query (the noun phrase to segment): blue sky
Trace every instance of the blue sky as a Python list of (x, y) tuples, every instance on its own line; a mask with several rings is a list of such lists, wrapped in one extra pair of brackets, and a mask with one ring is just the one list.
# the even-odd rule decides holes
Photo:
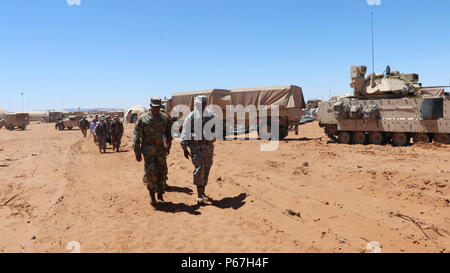
[(175, 92), (215, 88), (234, 88), (258, 86), (294, 84), (302, 87), (306, 98), (328, 98), (330, 90), (333, 95), (350, 92), (350, 65), (371, 65), (370, 12), (375, 12), (376, 71), (382, 73), (388, 64), (395, 70), (419, 73), (424, 85), (448, 85), (450, 77), (450, 1), (382, 0), (381, 6), (369, 6), (366, 0), (270, 0), (81, 0), (81, 5), (68, 5), (67, 0), (2, 0), (0, 7), (0, 106), (12, 111), (22, 110), (20, 92), (24, 92), (25, 110), (98, 107), (127, 107), (137, 104), (148, 105), (151, 96), (169, 97)]

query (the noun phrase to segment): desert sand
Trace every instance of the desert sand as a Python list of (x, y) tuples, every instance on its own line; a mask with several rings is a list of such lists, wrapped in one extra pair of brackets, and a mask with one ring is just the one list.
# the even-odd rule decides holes
[(32, 124), (24, 131), (0, 131), (0, 252), (69, 252), (67, 247), (70, 242), (80, 242), (81, 252), (354, 252), (370, 252), (367, 246), (370, 241), (380, 242), (382, 252), (450, 252), (450, 162), (450, 146), (430, 144), (398, 148), (387, 146), (340, 145), (327, 138), (316, 122), (299, 127), (302, 131), (298, 137), (292, 133), (274, 152), (260, 152), (261, 141), (217, 141), (215, 147), (215, 159), (206, 193), (215, 200), (209, 206), (196, 207), (195, 187), (192, 183), (193, 164), (184, 158), (179, 144), (176, 140), (168, 158), (170, 191), (164, 197), (169, 203), (158, 211), (150, 207), (148, 192), (142, 181), (143, 165), (135, 160), (132, 144), (133, 124), (126, 125), (126, 133), (123, 139), (123, 152), (100, 154), (91, 138), (83, 138), (79, 130), (61, 132), (54, 129), (52, 124)]

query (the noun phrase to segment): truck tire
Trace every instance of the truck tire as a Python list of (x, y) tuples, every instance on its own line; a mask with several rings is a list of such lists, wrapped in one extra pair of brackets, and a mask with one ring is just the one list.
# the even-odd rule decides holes
[(436, 134), (435, 136), (434, 134), (433, 140), (438, 143), (443, 144), (449, 144), (450, 139), (449, 134)]
[(418, 143), (428, 143), (430, 142), (430, 138), (428, 134), (422, 133), (418, 133), (414, 135), (413, 140), (415, 144)]
[(367, 138), (365, 133), (363, 132), (358, 131), (353, 134), (353, 142), (354, 144), (358, 144), (361, 145), (366, 144)]
[(58, 124), (58, 129), (61, 131), (63, 131), (65, 127), (63, 124)]
[(380, 145), (384, 144), (385, 138), (383, 134), (384, 133), (378, 132), (373, 132), (369, 134), (369, 143), (375, 145)]
[(263, 139), (266, 140), (284, 140), (288, 135), (288, 129), (282, 126), (279, 127), (279, 132), (278, 137), (272, 137), (271, 132), (272, 129), (270, 125), (263, 125), (258, 128), (258, 136), (259, 136), (261, 140), (260, 130), (259, 129), (262, 128), (266, 128), (268, 129), (264, 129), (271, 135), (267, 138), (269, 139)]
[(15, 126), (14, 128), (14, 125), (10, 124), (8, 124), (6, 128), (11, 131), (14, 130)]
[(258, 135), (261, 140), (263, 140), (261, 136), (261, 131), (268, 131), (266, 132), (270, 135), (268, 136), (263, 136), (265, 137), (264, 140), (270, 140), (271, 138), (271, 126), (268, 124), (263, 124), (265, 125), (260, 125), (258, 128)]
[(338, 138), (338, 142), (342, 144), (351, 144), (352, 140), (352, 136), (350, 132), (344, 131), (340, 132), (339, 131)]
[(392, 138), (392, 143), (393, 141), (394, 146), (406, 146), (410, 144), (410, 136), (407, 135), (409, 134), (403, 133), (395, 133)]
[(74, 128), (72, 127), (68, 127), (67, 126), (68, 130), (72, 130)]

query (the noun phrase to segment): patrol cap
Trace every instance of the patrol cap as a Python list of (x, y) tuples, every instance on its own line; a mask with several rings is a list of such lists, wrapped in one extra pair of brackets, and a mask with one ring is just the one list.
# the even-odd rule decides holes
[(115, 116), (114, 114), (114, 118), (118, 118), (120, 117), (116, 114)]
[(161, 108), (162, 106), (162, 102), (161, 98), (157, 97), (152, 97), (151, 100), (151, 107), (157, 108)]

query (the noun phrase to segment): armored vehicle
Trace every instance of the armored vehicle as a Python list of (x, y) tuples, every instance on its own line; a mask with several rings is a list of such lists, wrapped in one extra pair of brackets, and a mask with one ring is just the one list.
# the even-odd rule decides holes
[(367, 67), (363, 66), (352, 66), (351, 71), (351, 86), (354, 90), (353, 94), (332, 98), (331, 101), (319, 103), (318, 116), (320, 124), (330, 138), (337, 139), (338, 143), (351, 144), (383, 144), (391, 142), (396, 146), (404, 146), (409, 145), (412, 138), (414, 143), (426, 142), (449, 143), (450, 139), (450, 99), (449, 94), (444, 92), (444, 87), (424, 88), (419, 81), (419, 74), (406, 74), (391, 70), (388, 65), (384, 74), (372, 74), (365, 78)]
[(79, 123), (80, 117), (74, 116), (70, 116), (60, 120), (59, 119), (55, 125), (55, 128), (59, 129), (61, 131), (65, 129), (66, 127), (68, 130), (72, 130), (75, 127), (79, 127)]
[(30, 118), (28, 113), (16, 113), (14, 114), (7, 114), (0, 124), (0, 129), (4, 126), (9, 130), (14, 130), (16, 127), (22, 129), (20, 130), (25, 130), (26, 126), (30, 123)]

